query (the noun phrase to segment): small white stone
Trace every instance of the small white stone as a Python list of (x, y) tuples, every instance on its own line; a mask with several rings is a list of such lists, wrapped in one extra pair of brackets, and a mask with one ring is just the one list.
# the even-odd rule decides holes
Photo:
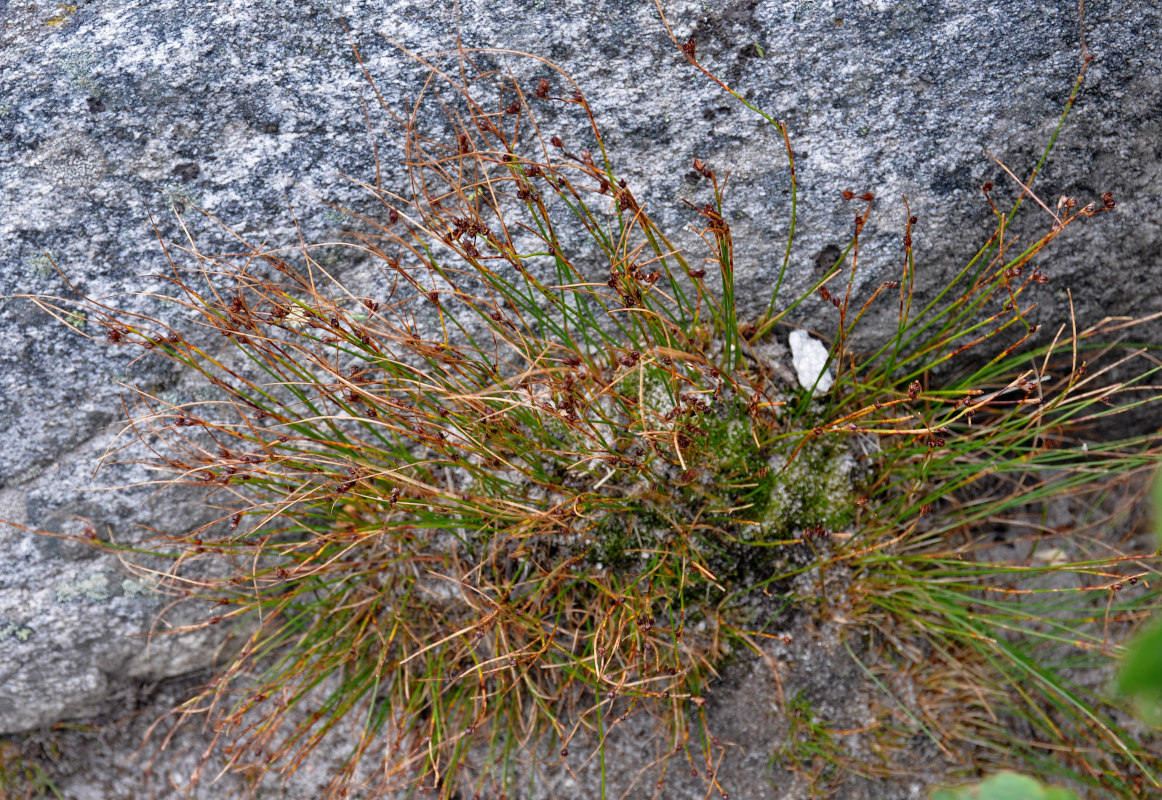
[(809, 389), (814, 386), (814, 395), (817, 396), (829, 390), (833, 382), (831, 374), (827, 368), (828, 350), (823, 343), (801, 330), (795, 330), (790, 333), (789, 340), (793, 364), (800, 385)]

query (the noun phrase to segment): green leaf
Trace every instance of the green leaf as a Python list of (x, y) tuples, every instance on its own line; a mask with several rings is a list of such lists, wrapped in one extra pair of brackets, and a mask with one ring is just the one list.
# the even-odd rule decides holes
[(1044, 786), (1035, 779), (1009, 772), (1000, 772), (979, 783), (938, 790), (931, 795), (931, 800), (1078, 800), (1073, 792), (1064, 789)]
[[(1138, 702), (1140, 711), (1149, 719), (1156, 722), (1162, 721), (1162, 620), (1154, 619), (1146, 629), (1137, 635), (1129, 647), (1129, 654), (1118, 675), (1118, 688), (1124, 693), (1134, 695)], [(1156, 530), (1162, 542), (1162, 473), (1154, 481), (1153, 495)]]
[(1155, 478), (1153, 489), (1153, 505), (1154, 511), (1155, 531), (1158, 536), (1160, 545), (1162, 545), (1162, 470)]
[(1121, 672), (1119, 680), (1119, 688), (1125, 693), (1156, 692), (1162, 691), (1162, 625), (1156, 622), (1136, 638)]
[(1151, 720), (1162, 720), (1162, 622), (1155, 621), (1149, 628), (1137, 636), (1131, 645), (1128, 657), (1120, 672), (1118, 684), (1121, 691), (1135, 696), (1138, 700), (1141, 712)]

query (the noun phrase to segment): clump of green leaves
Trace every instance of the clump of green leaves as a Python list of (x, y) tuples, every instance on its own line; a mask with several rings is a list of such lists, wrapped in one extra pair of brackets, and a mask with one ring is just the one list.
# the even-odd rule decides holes
[(1003, 772), (992, 776), (978, 784), (939, 790), (932, 795), (932, 800), (1077, 800), (1077, 795), (1065, 789), (1044, 786), (1034, 779), (1009, 772)]

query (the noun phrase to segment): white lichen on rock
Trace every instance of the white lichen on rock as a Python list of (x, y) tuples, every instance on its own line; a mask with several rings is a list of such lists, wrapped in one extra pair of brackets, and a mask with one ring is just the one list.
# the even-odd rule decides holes
[(156, 584), (149, 584), (136, 580), (127, 578), (121, 581), (122, 594), (124, 597), (134, 599), (149, 599), (157, 594)]
[(32, 635), (33, 631), (28, 625), (19, 625), (13, 622), (10, 622), (0, 627), (0, 642), (10, 638), (22, 643), (27, 642)]
[(64, 581), (58, 584), (54, 589), (55, 598), (58, 603), (67, 603), (79, 600), (84, 600), (90, 602), (98, 602), (110, 598), (109, 582), (107, 576), (102, 572), (95, 572), (85, 578), (77, 581)]

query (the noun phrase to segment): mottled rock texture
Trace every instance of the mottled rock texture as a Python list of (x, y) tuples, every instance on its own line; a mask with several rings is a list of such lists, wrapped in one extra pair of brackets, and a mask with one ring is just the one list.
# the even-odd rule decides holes
[[(77, 0), (77, 5), (0, 2), (0, 293), (70, 294), (64, 277), (90, 296), (174, 291), (156, 276), (168, 269), (149, 217), (166, 238), (181, 238), (172, 208), (198, 204), (254, 242), (296, 243), (295, 219), (307, 240), (329, 239), (347, 224), (323, 199), (377, 215), (377, 205), (346, 177), (371, 180), (375, 164), (361, 101), (368, 102), (386, 183), (402, 181), (390, 115), (379, 108), (352, 54), (344, 23), (391, 110), (403, 112), (417, 95), (421, 70), (386, 37), (420, 54), (464, 46), (503, 47), (551, 58), (578, 80), (606, 135), (607, 149), (646, 206), (675, 232), (694, 218), (679, 200), (706, 196), (689, 166), (695, 155), (732, 174), (728, 199), (744, 311), (765, 307), (785, 246), (790, 207), (787, 159), (776, 132), (695, 72), (677, 53), (648, 0), (461, 0), (458, 19), (449, 0), (346, 2), (239, 0), (199, 3), (170, 0)], [(1025, 177), (1053, 131), (1080, 64), (1077, 3), (1045, 0), (982, 3), (977, 0), (751, 0), (703, 3), (666, 1), (667, 14), (681, 40), (693, 35), (705, 64), (788, 125), (797, 158), (800, 213), (790, 277), (791, 292), (810, 284), (846, 243), (857, 207), (840, 199), (842, 189), (878, 195), (863, 241), (857, 292), (900, 273), (905, 194), (919, 220), (914, 232), (921, 294), (929, 294), (969, 259), (992, 225), (978, 186), (993, 180), (999, 199), (1013, 200), (1015, 186), (985, 154), (987, 149)], [(91, 475), (122, 417), (116, 380), (136, 382), (170, 402), (193, 398), (200, 389), (157, 362), (89, 341), (22, 299), (2, 299), (0, 311), (0, 518), (30, 527), (75, 533), (91, 523), (102, 537), (126, 541), (147, 526), (176, 530), (210, 519), (186, 498), (150, 499), (149, 489), (86, 490), (149, 478), (131, 465)], [(1157, 306), (1162, 182), (1162, 13), (1153, 1), (1091, 2), (1083, 24), (1093, 60), (1083, 93), (1036, 188), (1050, 203), (1067, 193), (1086, 203), (1112, 190), (1119, 209), (1071, 230), (1040, 260), (1054, 280), (1040, 295), (1045, 319), (1063, 321), (1070, 289), (1080, 320), (1148, 311)], [(116, 684), (187, 672), (210, 664), (222, 636), (142, 640), (169, 599), (156, 596), (109, 556), (6, 526), (0, 529), (0, 733), (92, 713)], [(481, 60), (532, 81), (550, 71), (529, 59), (495, 56)], [(1047, 229), (1048, 216), (1028, 203), (1018, 230), (1024, 242)], [(203, 248), (229, 248), (228, 237), (186, 214)], [(803, 317), (824, 334), (830, 326), (829, 306), (812, 299)], [(583, 134), (548, 116), (546, 132), (587, 147)], [(140, 298), (120, 301), (150, 314), (170, 314), (164, 299)], [(101, 332), (77, 316), (73, 327), (99, 339)], [(341, 270), (351, 257), (336, 250), (330, 263)], [(873, 326), (891, 324), (896, 310), (887, 308)]]

